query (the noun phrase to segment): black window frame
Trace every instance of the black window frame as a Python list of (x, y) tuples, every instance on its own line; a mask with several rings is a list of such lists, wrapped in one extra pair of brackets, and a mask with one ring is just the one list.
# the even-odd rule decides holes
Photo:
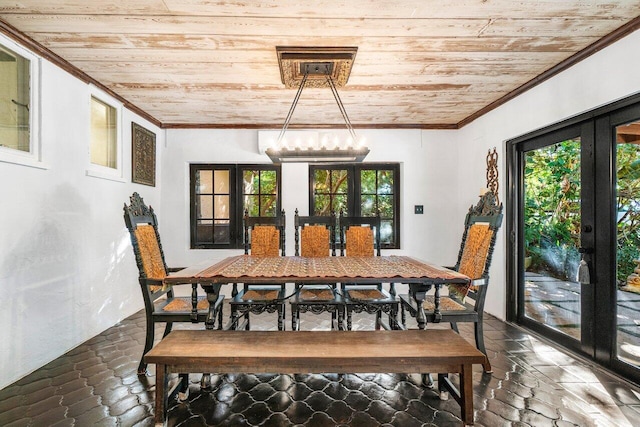
[[(270, 171), (276, 171), (276, 206), (274, 213), (281, 213), (281, 169), (280, 165), (266, 164), (208, 164), (192, 163), (190, 167), (190, 249), (242, 249), (244, 245), (243, 241), (244, 189), (243, 176), (245, 171), (249, 170)], [(196, 201), (198, 193), (196, 191), (196, 174), (200, 171), (207, 171), (224, 170), (229, 171), (229, 206), (230, 211), (229, 220), (229, 243), (213, 243), (213, 237), (210, 241), (198, 240), (197, 225), (197, 206)]]
[[(361, 171), (370, 170), (378, 171), (383, 170), (392, 170), (394, 175), (393, 184), (393, 195), (394, 199), (393, 208), (393, 218), (381, 217), (382, 221), (392, 219), (393, 243), (388, 243), (382, 242), (381, 247), (384, 249), (400, 249), (401, 245), (400, 232), (401, 228), (400, 207), (400, 163), (336, 163), (332, 164), (309, 164), (309, 209), (310, 215), (315, 215), (315, 171), (320, 170), (347, 170), (347, 211), (344, 215), (357, 216), (362, 216), (361, 205), (362, 201), (361, 184)], [(338, 216), (341, 212), (333, 212)]]

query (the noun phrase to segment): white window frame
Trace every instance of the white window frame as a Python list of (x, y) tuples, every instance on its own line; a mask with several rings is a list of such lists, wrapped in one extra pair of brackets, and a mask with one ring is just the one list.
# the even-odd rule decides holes
[[(87, 166), (86, 175), (92, 177), (112, 180), (120, 182), (125, 182), (124, 176), (123, 157), (123, 104), (115, 98), (104, 91), (91, 84), (89, 86), (89, 94), (87, 104), (87, 161), (86, 159)], [(117, 159), (116, 168), (112, 168), (95, 164), (91, 162), (91, 107), (92, 97), (116, 110), (116, 142), (117, 146), (116, 151)]]
[(0, 34), (0, 44), (21, 56), (29, 60), (30, 68), (29, 121), (30, 128), (29, 133), (29, 143), (30, 149), (28, 152), (0, 146), (0, 162), (4, 162), (39, 168), (47, 169), (48, 165), (44, 162), (41, 137), (41, 58), (4, 35)]

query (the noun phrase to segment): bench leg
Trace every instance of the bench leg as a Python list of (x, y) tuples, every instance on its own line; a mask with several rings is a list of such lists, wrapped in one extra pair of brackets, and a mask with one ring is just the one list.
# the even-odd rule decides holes
[(456, 388), (450, 380), (448, 373), (438, 373), (438, 388), (441, 400), (448, 400), (449, 393), (461, 407), (461, 416), (464, 426), (471, 426), (474, 422), (473, 399), (473, 364), (461, 364), (459, 370), (459, 388)]
[(155, 394), (156, 392), (155, 401), (155, 422), (156, 426), (163, 426), (165, 421), (167, 405), (167, 389), (168, 383), (167, 381), (168, 377), (166, 373), (166, 365), (162, 364), (156, 364), (156, 387)]
[(462, 419), (465, 426), (469, 426), (474, 424), (473, 397), (473, 391), (472, 364), (464, 364), (459, 375), (460, 383), (460, 396), (461, 400), (460, 402)]

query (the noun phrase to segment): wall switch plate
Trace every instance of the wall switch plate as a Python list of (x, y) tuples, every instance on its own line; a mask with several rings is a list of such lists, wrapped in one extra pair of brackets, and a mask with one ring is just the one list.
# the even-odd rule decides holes
[(415, 205), (414, 208), (414, 213), (417, 214), (423, 214), (423, 205)]

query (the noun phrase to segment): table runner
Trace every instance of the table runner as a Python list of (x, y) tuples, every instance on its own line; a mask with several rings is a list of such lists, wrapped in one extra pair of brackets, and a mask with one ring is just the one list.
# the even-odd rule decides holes
[(332, 278), (367, 278), (392, 280), (397, 279), (428, 279), (434, 282), (441, 281), (463, 283), (470, 281), (468, 277), (457, 272), (431, 264), (418, 261), (407, 256), (355, 257), (326, 257), (322, 258), (286, 257), (258, 257), (246, 255), (242, 255), (228, 258), (196, 274), (196, 279), (226, 278), (231, 282), (236, 281), (241, 282), (246, 278), (276, 277), (281, 278), (307, 278), (311, 277)]

